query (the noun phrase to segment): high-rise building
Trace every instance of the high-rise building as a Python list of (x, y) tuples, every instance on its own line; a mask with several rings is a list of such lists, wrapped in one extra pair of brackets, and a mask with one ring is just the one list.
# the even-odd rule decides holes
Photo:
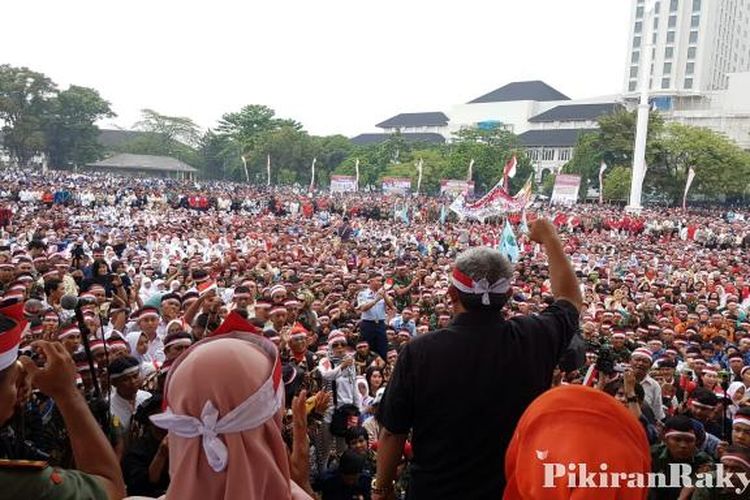
[(728, 74), (750, 71), (750, 0), (659, 0), (655, 2), (654, 16), (648, 17), (646, 0), (632, 0), (631, 20), (624, 91), (626, 96), (632, 96), (639, 91), (639, 78), (645, 51), (650, 44), (653, 52), (653, 60), (651, 68), (650, 91), (651, 95), (686, 96), (726, 89), (729, 81)]

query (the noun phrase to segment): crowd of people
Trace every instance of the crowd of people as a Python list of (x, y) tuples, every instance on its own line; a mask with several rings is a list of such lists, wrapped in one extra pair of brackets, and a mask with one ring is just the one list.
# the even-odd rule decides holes
[[(200, 182), (6, 170), (0, 173), (0, 241), (1, 351), (15, 351), (0, 375), (19, 386), (12, 410), (1, 415), (0, 458), (34, 464), (46, 473), (45, 485), (86, 490), (90, 498), (133, 496), (180, 498), (408, 498), (412, 473), (424, 476), (430, 447), (406, 432), (387, 485), (375, 479), (385, 423), (401, 421), (381, 407), (398, 379), (403, 387), (407, 347), (432, 331), (450, 329), (457, 317), (455, 260), (467, 249), (500, 246), (504, 220), (478, 224), (445, 213), (449, 200), (427, 196), (401, 197), (372, 192), (334, 194), (220, 182)], [(674, 462), (707, 468), (719, 463), (750, 473), (750, 259), (750, 229), (743, 211), (648, 209), (634, 216), (617, 207), (584, 205), (568, 207), (530, 206), (525, 213), (507, 216), (518, 237), (520, 256), (508, 275), (503, 322), (549, 314), (558, 305), (548, 251), (526, 228), (538, 219), (550, 219), (581, 288), (580, 317), (570, 344), (555, 363), (546, 387), (586, 385), (612, 397), (639, 423), (649, 445), (652, 470), (667, 473)], [(659, 488), (648, 492), (651, 498), (724, 498), (726, 491)], [(447, 364), (432, 368), (445, 374), (483, 372), (479, 367)], [(101, 434), (89, 431), (82, 437), (86, 413)], [(451, 392), (430, 394), (451, 406)], [(514, 478), (514, 498), (528, 498)], [(8, 340), (19, 324), (24, 326), (16, 344)], [(528, 402), (512, 413), (511, 431)], [(464, 423), (479, 427), (501, 425), (484, 420)], [(532, 372), (539, 359), (520, 359)], [(485, 394), (502, 402), (506, 394)], [(203, 480), (220, 472), (221, 481)], [(525, 372), (504, 374), (512, 380)]]

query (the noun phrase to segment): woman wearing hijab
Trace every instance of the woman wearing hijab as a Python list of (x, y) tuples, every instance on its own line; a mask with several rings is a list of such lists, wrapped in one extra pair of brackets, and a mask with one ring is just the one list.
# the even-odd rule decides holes
[(147, 360), (145, 356), (148, 348), (148, 340), (146, 335), (142, 332), (131, 332), (125, 337), (130, 350), (130, 356), (136, 359), (140, 364), (140, 372), (143, 380), (145, 380), (159, 369), (157, 362)]
[[(328, 337), (327, 355), (320, 360), (318, 367), (326, 390), (331, 390), (333, 397), (333, 404), (329, 407), (324, 416), (324, 424), (318, 459), (321, 471), (327, 464), (333, 438), (330, 427), (335, 411), (345, 406), (354, 407), (359, 410), (361, 397), (356, 385), (357, 374), (353, 356), (346, 353), (347, 343), (345, 336), (340, 330), (333, 330)], [(336, 448), (337, 452), (343, 452), (345, 445), (343, 437), (336, 437)]]
[(195, 500), (213, 499), (282, 500), (299, 500), (312, 498), (290, 478), (290, 471), (300, 470), (291, 463), (281, 434), (284, 405), (284, 387), (281, 378), (281, 366), (276, 347), (267, 339), (252, 333), (233, 332), (203, 339), (175, 361), (169, 372), (165, 388), (166, 413), (150, 417), (156, 425), (168, 430), (170, 486), (166, 494), (166, 499)]
[(651, 458), (645, 432), (636, 418), (612, 397), (600, 391), (584, 386), (568, 385), (552, 389), (539, 396), (526, 410), (520, 420), (506, 453), (505, 471), (507, 483), (503, 498), (507, 500), (537, 499), (554, 500), (580, 499), (615, 500), (646, 500), (648, 492), (647, 488), (628, 487), (625, 482), (613, 488), (569, 488), (567, 473), (555, 479), (553, 485), (546, 484), (547, 464), (585, 464), (589, 472), (600, 471), (600, 464), (608, 464), (607, 473), (639, 473), (644, 475), (651, 471)]
[(727, 396), (731, 399), (731, 404), (727, 408), (727, 417), (731, 420), (739, 409), (747, 403), (746, 392), (745, 386), (743, 382), (732, 382), (729, 386), (726, 392)]

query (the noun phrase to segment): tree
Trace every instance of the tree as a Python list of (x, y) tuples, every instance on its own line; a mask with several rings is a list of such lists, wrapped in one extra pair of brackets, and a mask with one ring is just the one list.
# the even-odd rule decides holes
[(197, 148), (201, 147), (201, 137), (199, 128), (190, 118), (166, 116), (149, 109), (143, 109), (142, 114), (142, 119), (133, 126), (144, 133), (131, 140), (113, 147), (115, 151), (124, 153), (169, 156), (174, 157), (192, 166), (199, 168), (203, 166), (203, 158), (198, 152)]
[(510, 190), (512, 194), (522, 187), (533, 172), (533, 167), (516, 135), (506, 130), (499, 128), (487, 130), (473, 128), (460, 130), (457, 134), (457, 138), (448, 146), (451, 166), (446, 173), (460, 179), (465, 178), (470, 161), (474, 158), (473, 177), (477, 192), (486, 192), (502, 179), (505, 164), (515, 155), (518, 161), (516, 176), (510, 180)]
[(201, 135), (199, 128), (192, 119), (185, 117), (177, 117), (164, 115), (150, 109), (141, 110), (142, 118), (134, 126), (135, 129), (158, 135), (165, 143), (169, 143), (178, 142), (193, 147), (199, 144)]
[(606, 172), (603, 184), (604, 188), (603, 193), (604, 200), (621, 201), (628, 199), (630, 191), (632, 169), (624, 166), (617, 166)]
[(299, 131), (303, 126), (294, 120), (276, 118), (275, 111), (265, 105), (245, 105), (239, 112), (226, 113), (222, 117), (217, 128), (218, 133), (231, 139), (243, 165), (246, 180), (250, 181), (248, 166), (249, 161), (257, 162), (260, 155), (265, 156), (259, 148), (259, 141), (263, 135), (281, 128), (286, 128)]
[(45, 140), (44, 133), (44, 121), (50, 98), (56, 94), (56, 87), (52, 80), (42, 73), (35, 72), (25, 67), (18, 68), (5, 64), (0, 66), (0, 119), (3, 123), (2, 131), (4, 145), (15, 162), (21, 166), (27, 166), (35, 155), (44, 151)]
[(747, 179), (750, 174), (750, 155), (724, 136), (705, 128), (672, 123), (668, 125), (662, 138), (663, 160), (656, 176), (649, 168), (646, 178), (647, 183), (657, 190), (667, 193), (673, 201), (680, 201), (683, 194), (688, 171), (691, 166), (695, 168), (695, 178), (691, 188), (691, 192), (715, 199), (720, 196), (738, 196), (744, 193), (748, 185)]
[[(579, 135), (573, 156), (569, 162), (562, 168), (565, 173), (573, 173), (581, 176), (581, 188), (579, 192), (582, 199), (586, 195), (590, 187), (599, 188), (598, 174), (601, 162), (605, 161), (610, 169), (619, 166), (632, 168), (633, 154), (636, 131), (637, 113), (622, 110), (599, 118), (599, 129), (595, 132)], [(649, 128), (647, 138), (646, 161), (651, 172), (653, 166), (657, 164), (661, 155), (661, 149), (659, 138), (664, 129), (664, 120), (658, 113), (652, 112), (649, 116)]]
[(98, 142), (99, 130), (95, 122), (102, 118), (115, 116), (110, 107), (109, 103), (102, 98), (96, 90), (89, 88), (71, 85), (68, 89), (51, 98), (44, 126), (45, 138), (45, 150), (53, 167), (62, 168), (72, 165), (81, 165), (98, 159), (101, 155), (101, 147)]

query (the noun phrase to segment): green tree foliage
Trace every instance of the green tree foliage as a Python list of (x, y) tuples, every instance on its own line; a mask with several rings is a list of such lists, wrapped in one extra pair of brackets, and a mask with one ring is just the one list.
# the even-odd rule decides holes
[(510, 180), (510, 192), (514, 193), (521, 188), (533, 171), (531, 163), (517, 138), (513, 133), (499, 128), (484, 130), (474, 128), (460, 130), (455, 140), (448, 146), (451, 166), (446, 174), (458, 179), (464, 179), (471, 159), (475, 160), (473, 174), (477, 192), (483, 192), (492, 188), (502, 177), (505, 164), (515, 155), (518, 163), (515, 177)]
[(115, 116), (110, 107), (109, 103), (102, 98), (96, 90), (89, 88), (77, 86), (71, 86), (65, 90), (50, 99), (44, 125), (45, 141), (45, 150), (49, 158), (50, 165), (59, 168), (82, 165), (96, 160), (102, 156), (102, 149), (98, 142), (99, 130), (94, 123), (99, 119)]
[(44, 151), (45, 145), (44, 125), (51, 98), (55, 96), (57, 90), (53, 81), (45, 75), (31, 70), (25, 67), (18, 68), (5, 64), (0, 66), (0, 121), (2, 121), (3, 143), (13, 160), (20, 166), (27, 166), (34, 156)]
[(630, 191), (631, 175), (632, 169), (622, 166), (617, 166), (605, 172), (603, 197), (607, 200), (614, 201), (624, 201), (628, 198)]
[[(600, 127), (598, 131), (579, 136), (572, 159), (564, 166), (564, 172), (581, 175), (581, 188), (579, 192), (581, 197), (585, 197), (589, 188), (599, 189), (598, 175), (601, 162), (605, 161), (610, 169), (617, 166), (632, 167), (634, 145), (636, 130), (637, 112), (622, 111), (600, 117), (599, 122)], [(648, 166), (656, 164), (661, 154), (661, 149), (658, 139), (664, 129), (664, 122), (662, 117), (657, 113), (652, 112), (649, 117), (646, 159)]]
[(708, 129), (673, 123), (668, 125), (661, 139), (662, 158), (654, 170), (649, 168), (645, 182), (654, 190), (664, 191), (673, 201), (680, 201), (683, 194), (689, 168), (694, 167), (696, 175), (690, 193), (706, 195), (711, 200), (723, 195), (734, 196), (743, 194), (748, 186), (748, 177), (750, 173), (750, 155), (724, 136)]
[(197, 148), (201, 147), (202, 141), (199, 127), (189, 118), (164, 115), (150, 109), (143, 109), (142, 118), (133, 126), (144, 133), (113, 148), (117, 152), (137, 154), (168, 156), (174, 157), (192, 166), (200, 168), (206, 163)]

